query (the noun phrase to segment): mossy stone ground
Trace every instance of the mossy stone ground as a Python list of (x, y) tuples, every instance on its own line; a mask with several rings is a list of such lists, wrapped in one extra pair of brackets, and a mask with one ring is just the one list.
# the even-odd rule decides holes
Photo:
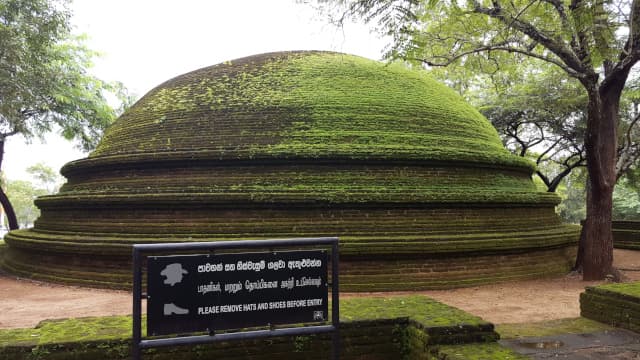
[[(42, 322), (36, 329), (0, 330), (0, 348), (15, 347), (31, 347), (42, 352), (39, 358), (46, 359), (45, 354), (64, 353), (66, 348), (82, 349), (79, 344), (101, 343), (103, 350), (108, 349), (115, 358), (127, 352), (128, 346), (122, 345), (122, 341), (129, 335), (131, 324), (131, 317), (120, 316), (116, 317), (86, 318)], [(368, 323), (372, 325), (386, 317), (382, 315), (386, 310), (388, 314), (387, 318), (410, 319), (423, 326), (427, 333), (433, 329), (454, 328), (462, 326), (487, 326), (487, 322), (421, 296), (368, 299), (353, 299), (343, 302), (346, 323)], [(458, 336), (452, 345), (436, 345), (448, 342), (446, 338), (441, 338), (437, 341), (429, 340), (432, 345), (428, 350), (432, 359), (453, 360), (519, 360), (528, 358), (500, 345), (492, 341), (491, 332), (486, 332), (488, 342), (477, 342), (465, 343), (465, 339)], [(500, 325), (495, 328), (503, 339), (511, 339), (566, 334), (580, 334), (613, 329), (606, 325), (583, 318), (572, 318), (533, 323)], [(405, 345), (395, 344), (401, 347), (412, 342), (405, 340)]]
[[(571, 354), (578, 353), (582, 355), (576, 355), (575, 359), (605, 359), (602, 354), (606, 352), (610, 354), (629, 354), (626, 347), (634, 347), (633, 343), (615, 346), (593, 343), (582, 349), (574, 344), (565, 344), (557, 349), (546, 349), (542, 348), (538, 350), (525, 348), (520, 348), (518, 344), (522, 342), (534, 344), (540, 339), (547, 338), (551, 344), (556, 338), (571, 339), (571, 335), (577, 335), (578, 340), (588, 336), (595, 336), (602, 333), (614, 335), (618, 330), (605, 324), (580, 317), (537, 322), (510, 324), (500, 324), (495, 327), (501, 338), (500, 343), (480, 343), (442, 346), (438, 348), (441, 359), (452, 360), (508, 360), (543, 359), (553, 358), (572, 359)], [(509, 348), (513, 347), (520, 351), (525, 350), (528, 355), (523, 355)], [(625, 357), (614, 357), (619, 360)], [(562, 349), (566, 345), (569, 349)]]
[[(379, 359), (380, 345), (389, 351), (386, 357), (393, 353), (401, 358), (413, 359), (417, 356), (427, 358), (428, 348), (438, 344), (481, 342), (492, 342), (498, 338), (492, 325), (477, 317), (422, 296), (378, 298), (357, 298), (341, 301), (343, 352), (346, 356), (372, 356)], [(62, 357), (90, 358), (94, 356), (117, 359), (126, 357), (128, 353), (128, 343), (131, 332), (131, 317), (127, 316), (105, 317), (44, 321), (33, 329), (0, 330), (0, 357), (20, 359), (44, 359)], [(247, 342), (214, 345), (202, 353), (218, 352), (226, 358), (247, 351)], [(304, 339), (305, 344), (293, 344), (294, 348), (299, 347), (300, 353), (320, 347), (314, 351), (326, 352), (328, 338), (320, 336)], [(273, 349), (267, 341), (255, 348), (268, 358), (278, 358), (276, 350), (282, 340), (277, 340)], [(199, 358), (198, 354), (186, 358)], [(275, 355), (268, 355), (275, 350)], [(158, 351), (150, 353), (159, 355)]]
[(500, 335), (502, 339), (511, 339), (531, 337), (539, 337), (556, 335), (561, 334), (576, 334), (589, 333), (613, 329), (613, 327), (596, 321), (581, 317), (575, 318), (567, 318), (536, 322), (505, 324), (499, 324), (495, 326), (496, 330)]

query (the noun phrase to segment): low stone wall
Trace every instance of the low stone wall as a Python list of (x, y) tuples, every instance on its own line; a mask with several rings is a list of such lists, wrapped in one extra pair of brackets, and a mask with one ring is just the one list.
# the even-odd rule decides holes
[(640, 221), (628, 220), (619, 220), (612, 222), (613, 239), (615, 248), (636, 250), (640, 250)]
[(640, 332), (640, 282), (632, 283), (609, 284), (593, 287), (587, 287), (585, 292), (580, 295), (581, 316), (614, 326), (628, 329), (636, 332)]

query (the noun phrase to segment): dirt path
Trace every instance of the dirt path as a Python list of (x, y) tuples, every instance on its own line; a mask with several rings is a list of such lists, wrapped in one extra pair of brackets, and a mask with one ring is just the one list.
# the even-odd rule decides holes
[(33, 327), (43, 320), (48, 319), (130, 314), (132, 310), (132, 298), (130, 292), (74, 287), (43, 283), (27, 280), (19, 280), (0, 274), (0, 328), (22, 328)]
[[(594, 282), (583, 282), (576, 275), (553, 279), (524, 281), (450, 290), (418, 292), (440, 301), (479, 316), (490, 322), (499, 323), (517, 323), (573, 317), (579, 316), (579, 295), (585, 286), (597, 284)], [(0, 279), (0, 328), (18, 328), (33, 327), (45, 319), (130, 314), (132, 301), (130, 292), (93, 289), (48, 284), (32, 281), (15, 279), (11, 277), (2, 275)], [(615, 250), (616, 266), (625, 270), (624, 274), (633, 280), (640, 280), (640, 252), (621, 250)], [(345, 294), (343, 296), (363, 296), (364, 294)], [(387, 297), (387, 294), (373, 294)]]
[(582, 282), (580, 276), (565, 276), (567, 277), (553, 279), (524, 281), (520, 282), (496, 284), (479, 287), (457, 289), (452, 291), (435, 291), (423, 292), (427, 296), (475, 315), (495, 324), (532, 322), (563, 318), (580, 317), (580, 312), (578, 299), (585, 286), (595, 285), (600, 282)]

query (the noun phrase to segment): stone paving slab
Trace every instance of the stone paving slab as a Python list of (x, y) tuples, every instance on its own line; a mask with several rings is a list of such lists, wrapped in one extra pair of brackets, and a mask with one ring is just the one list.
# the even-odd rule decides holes
[(584, 334), (567, 334), (545, 337), (535, 337), (506, 340), (501, 340), (500, 344), (509, 348), (521, 354), (526, 355), (534, 359), (594, 360), (640, 360), (640, 334), (620, 329)]

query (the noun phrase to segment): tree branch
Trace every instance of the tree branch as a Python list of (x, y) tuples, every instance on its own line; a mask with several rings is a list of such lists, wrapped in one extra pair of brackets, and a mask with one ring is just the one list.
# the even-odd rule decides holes
[[(640, 149), (638, 149), (639, 145), (633, 142), (631, 134), (640, 119), (640, 114), (636, 114), (626, 130), (623, 144), (618, 150), (618, 160), (616, 163), (616, 180), (618, 180), (636, 161), (640, 156)], [(632, 149), (635, 148), (635, 151)]]
[(554, 177), (553, 181), (551, 181), (551, 185), (547, 187), (549, 192), (555, 192), (557, 188), (563, 179), (567, 176), (577, 167), (586, 165), (584, 159), (581, 155), (579, 160), (571, 164), (566, 161), (566, 166), (564, 170)]
[(561, 68), (571, 76), (579, 79), (585, 76), (569, 67), (561, 61), (538, 54), (526, 49), (521, 49), (516, 47), (501, 45), (486, 45), (484, 46), (480, 46), (473, 49), (456, 54), (450, 57), (441, 56), (435, 57), (444, 59), (444, 62), (436, 62), (422, 58), (408, 58), (409, 60), (418, 61), (430, 66), (439, 67), (445, 67), (466, 56), (483, 52), (496, 51), (505, 51), (511, 53), (518, 53), (547, 62), (551, 63)]
[(600, 87), (602, 92), (606, 92), (609, 86), (619, 81), (621, 77), (625, 79), (633, 65), (640, 60), (640, 0), (634, 0), (631, 5), (630, 8), (629, 34), (624, 48), (619, 57), (619, 61), (615, 65), (611, 66)]
[(565, 10), (564, 3), (559, 0), (542, 0), (552, 5), (558, 14), (561, 20), (561, 24), (564, 31), (571, 34), (571, 39), (570, 44), (573, 50), (576, 54), (580, 54), (582, 50), (577, 40), (577, 37), (573, 27), (572, 27), (567, 13)]
[(546, 191), (552, 192), (549, 190), (550, 188), (551, 183), (548, 177), (539, 170), (536, 170), (536, 173), (538, 176), (543, 182), (544, 183), (548, 190)]
[(631, 137), (631, 133), (634, 127), (638, 122), (640, 119), (640, 114), (636, 114), (636, 115), (632, 121), (627, 129), (625, 136), (626, 140), (627, 147), (630, 147), (632, 143)]
[(512, 138), (520, 145), (520, 149), (519, 156), (524, 157), (526, 154), (529, 148), (529, 144), (521, 138), (520, 138), (519, 134), (518, 129), (521, 124), (517, 123), (510, 126), (511, 130), (511, 132), (508, 128), (505, 133)]
[(546, 155), (560, 142), (561, 138), (558, 138), (554, 143), (538, 156), (538, 158), (536, 162), (538, 164), (540, 164), (545, 155)]
[(0, 142), (4, 141), (6, 138), (15, 135), (16, 135), (21, 131), (15, 130), (12, 131), (4, 133), (0, 133)]
[[(501, 7), (495, 6), (492, 8), (484, 8), (478, 1), (473, 0), (473, 12), (483, 14), (501, 21), (507, 26), (512, 28), (528, 36), (541, 44), (561, 59), (563, 63), (562, 69), (570, 68), (574, 74), (585, 74), (588, 72), (581, 60), (576, 54), (561, 43), (544, 34), (533, 25), (518, 18), (512, 17), (505, 13)], [(578, 76), (570, 74), (571, 76), (578, 77)], [(557, 61), (553, 63), (557, 65)]]

